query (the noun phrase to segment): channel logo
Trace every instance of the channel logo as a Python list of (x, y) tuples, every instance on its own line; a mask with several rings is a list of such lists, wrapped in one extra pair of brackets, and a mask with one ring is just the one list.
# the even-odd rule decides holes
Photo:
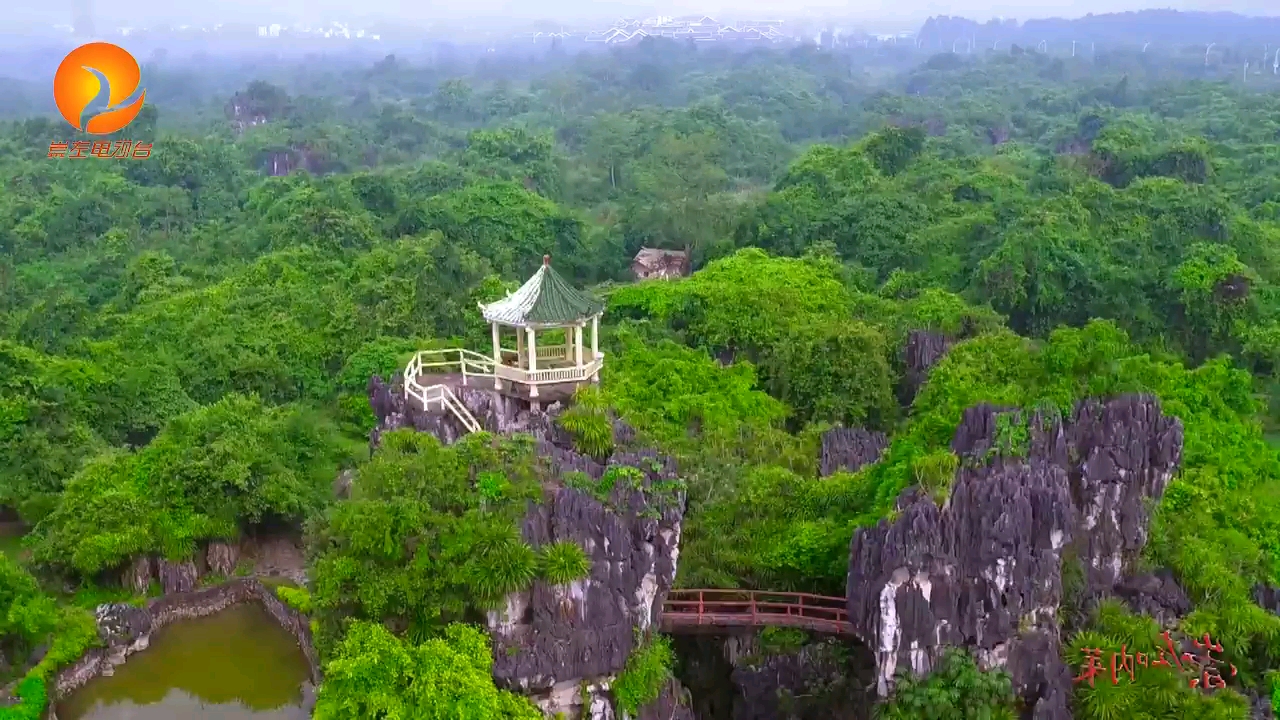
[[(93, 42), (78, 47), (70, 52), (59, 65), (54, 78), (54, 98), (61, 115), (75, 128), (90, 134), (109, 134), (121, 130), (136, 118), (144, 103), (145, 90), (139, 91), (141, 77), (139, 64), (129, 52), (111, 43)], [(87, 108), (102, 92), (104, 81), (109, 94), (107, 108), (85, 118)], [(131, 99), (137, 91), (137, 99)]]

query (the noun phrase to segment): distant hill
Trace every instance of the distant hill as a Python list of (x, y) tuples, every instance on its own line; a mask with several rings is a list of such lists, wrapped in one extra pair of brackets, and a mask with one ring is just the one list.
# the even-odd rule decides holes
[(965, 40), (972, 39), (979, 48), (1001, 41), (1033, 47), (1042, 42), (1059, 46), (1073, 42), (1139, 45), (1145, 44), (1182, 46), (1215, 42), (1280, 46), (1280, 17), (1255, 17), (1226, 12), (1210, 12), (1162, 10), (1090, 15), (1075, 19), (1054, 18), (1033, 20), (1020, 24), (1015, 20), (994, 20), (982, 23), (960, 17), (935, 16), (928, 19), (918, 33), (923, 47), (949, 50), (957, 40), (963, 49)]

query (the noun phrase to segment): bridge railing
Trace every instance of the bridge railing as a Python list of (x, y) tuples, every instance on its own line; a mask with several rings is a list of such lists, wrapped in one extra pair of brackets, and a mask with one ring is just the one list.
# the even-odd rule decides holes
[(828, 632), (841, 633), (851, 632), (844, 598), (801, 593), (703, 589), (699, 590), (671, 590), (664, 604), (663, 623), (671, 627), (694, 626), (788, 626)]

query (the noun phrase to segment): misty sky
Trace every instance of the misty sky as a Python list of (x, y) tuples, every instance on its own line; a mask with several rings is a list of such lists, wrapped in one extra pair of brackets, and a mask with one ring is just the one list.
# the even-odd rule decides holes
[(1117, 0), (983, 2), (979, 0), (799, 0), (792, 2), (781, 0), (624, 0), (616, 2), (590, 2), (586, 0), (471, 0), (460, 2), (393, 0), (274, 0), (266, 4), (260, 0), (5, 0), (6, 11), (3, 22), (10, 30), (33, 23), (69, 23), (75, 2), (89, 3), (97, 22), (112, 25), (146, 26), (161, 23), (247, 23), (251, 24), (363, 20), (405, 20), (428, 26), (432, 21), (490, 17), (562, 20), (624, 16), (706, 13), (722, 19), (768, 16), (787, 17), (806, 16), (919, 21), (931, 15), (959, 15), (981, 20), (997, 17), (1015, 17), (1020, 20), (1048, 17), (1076, 17), (1088, 14), (1155, 8), (1233, 11), (1254, 15), (1280, 15), (1280, 6), (1260, 0), (1164, 0), (1160, 2)]

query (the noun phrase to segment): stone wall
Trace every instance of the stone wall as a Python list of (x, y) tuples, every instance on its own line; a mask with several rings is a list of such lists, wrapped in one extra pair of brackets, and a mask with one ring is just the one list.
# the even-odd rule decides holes
[[(945, 506), (940, 509), (930, 497), (911, 488), (899, 498), (896, 518), (857, 532), (851, 542), (847, 600), (850, 622), (876, 655), (879, 693), (887, 693), (897, 672), (928, 673), (946, 646), (969, 647), (984, 667), (1007, 667), (1019, 694), (1038, 720), (1067, 720), (1071, 675), (1060, 659), (1061, 567), (1068, 550), (1082, 563), (1086, 599), (1121, 593), (1131, 604), (1155, 602), (1175, 608), (1182, 602), (1167, 578), (1130, 577), (1133, 563), (1147, 541), (1148, 501), (1159, 499), (1181, 459), (1182, 431), (1180, 420), (1163, 415), (1155, 397), (1125, 396), (1105, 402), (1081, 401), (1068, 421), (1036, 416), (1022, 457), (993, 457), (1000, 409), (985, 404), (966, 411), (951, 446), (962, 461)], [(1143, 595), (1148, 586), (1157, 594)]]
[(318, 687), (322, 677), (307, 618), (279, 600), (272, 589), (253, 579), (237, 579), (215, 587), (164, 596), (150, 601), (143, 608), (126, 604), (109, 604), (99, 606), (96, 613), (102, 647), (92, 648), (75, 663), (58, 672), (54, 680), (52, 696), (56, 702), (96, 677), (110, 674), (132, 654), (147, 648), (154, 633), (175, 621), (209, 616), (244, 602), (259, 602), (277, 622), (294, 636), (308, 662), (312, 685)]

